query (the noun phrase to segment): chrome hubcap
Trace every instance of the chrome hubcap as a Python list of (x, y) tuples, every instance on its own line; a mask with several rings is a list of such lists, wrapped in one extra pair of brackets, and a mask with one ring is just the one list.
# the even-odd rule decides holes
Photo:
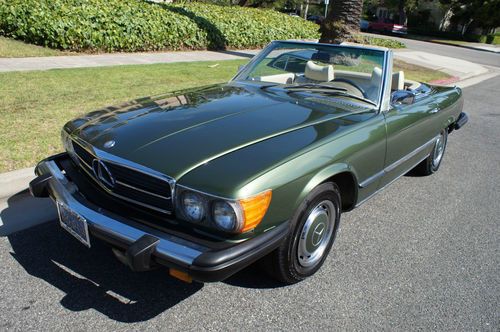
[(299, 264), (304, 267), (311, 267), (318, 263), (321, 259), (330, 241), (333, 234), (334, 227), (336, 216), (336, 209), (331, 201), (326, 200), (319, 203), (316, 207), (312, 209), (305, 222), (300, 235), (297, 252), (297, 256)]
[(441, 134), (436, 141), (433, 156), (433, 160), (432, 162), (434, 167), (436, 167), (439, 165), (444, 153), (445, 143), (445, 139), (444, 134)]

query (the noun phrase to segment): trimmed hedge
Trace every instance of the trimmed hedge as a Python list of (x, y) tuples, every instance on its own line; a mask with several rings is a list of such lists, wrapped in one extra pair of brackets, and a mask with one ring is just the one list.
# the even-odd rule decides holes
[(388, 48), (397, 49), (406, 48), (406, 45), (404, 43), (397, 40), (386, 38), (379, 38), (370, 36), (360, 35), (355, 35), (354, 38), (353, 42), (355, 42), (361, 44), (365, 44), (373, 46), (385, 47)]
[(306, 39), (319, 37), (318, 26), (310, 22), (273, 11), (239, 7), (224, 7), (206, 4), (162, 5), (147, 2), (143, 0), (0, 0), (0, 34), (27, 42), (58, 49), (77, 51), (140, 51), (194, 49), (254, 48), (262, 47), (274, 39)]

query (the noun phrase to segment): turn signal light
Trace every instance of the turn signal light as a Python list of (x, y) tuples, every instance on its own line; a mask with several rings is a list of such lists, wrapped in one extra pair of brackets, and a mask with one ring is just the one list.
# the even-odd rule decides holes
[(188, 274), (184, 272), (171, 268), (169, 270), (169, 274), (173, 277), (174, 277), (180, 280), (188, 283), (192, 283), (192, 277)]
[(271, 201), (273, 191), (269, 190), (254, 196), (246, 199), (242, 199), (238, 201), (242, 209), (243, 215), (243, 227), (241, 233), (255, 228), (261, 221), (266, 213)]

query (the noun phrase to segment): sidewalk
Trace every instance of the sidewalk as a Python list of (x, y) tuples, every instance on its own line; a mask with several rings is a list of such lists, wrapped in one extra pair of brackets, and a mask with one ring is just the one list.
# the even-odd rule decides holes
[(189, 51), (169, 52), (147, 53), (122, 53), (91, 55), (67, 56), (35, 57), (19, 58), (0, 58), (0, 72), (41, 70), (71, 68), (110, 66), (166, 63), (204, 61), (212, 61), (229, 60), (251, 58), (260, 50), (229, 50), (227, 51)]
[(396, 58), (406, 62), (432, 69), (441, 71), (456, 78), (455, 82), (467, 79), (469, 78), (487, 73), (488, 69), (480, 65), (467, 61), (450, 57), (438, 55), (420, 51), (411, 51), (401, 50), (395, 52)]
[[(219, 61), (250, 58), (254, 56), (259, 50), (235, 50), (233, 51), (196, 51), (174, 52), (148, 53), (127, 53), (92, 55), (70, 56), (38, 57), (22, 58), (0, 58), (0, 72), (40, 70), (109, 66), (147, 64), (202, 61)], [(470, 62), (449, 57), (436, 55), (425, 52), (404, 49), (395, 51), (395, 55), (398, 59), (436, 70), (442, 71), (456, 78), (455, 81), (465, 79), (485, 73), (489, 70), (481, 66)]]

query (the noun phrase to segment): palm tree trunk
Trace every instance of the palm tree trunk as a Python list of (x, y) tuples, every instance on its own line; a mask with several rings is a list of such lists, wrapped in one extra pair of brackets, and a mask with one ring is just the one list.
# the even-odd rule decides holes
[(329, 14), (322, 24), (320, 28), (321, 35), (320, 42), (325, 43), (340, 43), (344, 41), (351, 41), (353, 34), (358, 33), (363, 4), (363, 0), (334, 0), (330, 3)]
[(305, 8), (303, 16), (304, 19), (308, 19), (307, 18), (309, 7), (309, 0), (306, 0), (305, 3)]

